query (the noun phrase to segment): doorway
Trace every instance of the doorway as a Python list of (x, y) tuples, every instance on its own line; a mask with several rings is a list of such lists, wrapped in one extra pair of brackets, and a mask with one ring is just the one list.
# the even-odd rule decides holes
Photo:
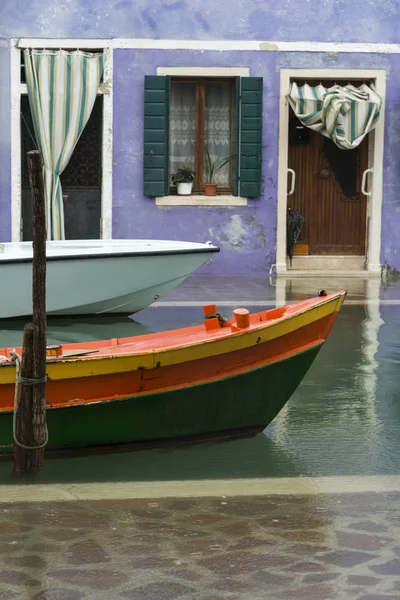
[(368, 135), (354, 150), (343, 150), (337, 147), (334, 142), (318, 133), (306, 128), (297, 118), (290, 107), (289, 124), (289, 142), (288, 161), (289, 177), (295, 177), (293, 192), (288, 198), (288, 207), (297, 210), (305, 219), (301, 235), (294, 249), (294, 255), (316, 255), (339, 256), (344, 255), (365, 256), (367, 197), (361, 193), (362, 176), (368, 167)]
[[(92, 112), (67, 166), (60, 177), (63, 193), (65, 232), (65, 239), (97, 239), (101, 237), (100, 224), (101, 220), (102, 142), (103, 96), (98, 95), (96, 99)], [(27, 167), (26, 153), (35, 148), (32, 119), (27, 95), (21, 95), (21, 179), (22, 185), (21, 194), (22, 238), (26, 242), (32, 240), (32, 228), (31, 197)]]
[[(280, 79), (279, 156), (278, 185), (277, 237), (276, 271), (278, 275), (287, 273), (289, 266), (286, 255), (286, 225), (287, 207), (296, 208), (305, 218), (302, 234), (298, 242), (292, 268), (307, 271), (365, 271), (379, 276), (381, 270), (380, 259), (381, 233), (383, 151), (384, 143), (384, 108), (386, 85), (386, 72), (382, 70), (357, 70), (333, 69), (329, 71), (316, 69), (281, 69)], [(383, 100), (380, 122), (356, 150), (340, 150), (327, 138), (309, 129), (302, 139), (296, 141), (295, 136), (302, 138), (299, 121), (290, 121), (295, 117), (288, 103), (287, 96), (292, 81), (321, 83), (328, 86), (334, 83), (373, 83), (377, 92)], [(368, 196), (361, 192), (362, 176), (366, 169), (370, 169), (365, 186)], [(293, 194), (291, 175), (288, 169), (295, 171), (296, 178)], [(301, 266), (295, 267), (296, 259)]]

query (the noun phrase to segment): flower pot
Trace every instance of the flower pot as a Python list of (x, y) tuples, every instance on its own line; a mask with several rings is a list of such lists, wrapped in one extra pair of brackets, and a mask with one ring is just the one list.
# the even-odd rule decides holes
[(177, 191), (178, 195), (184, 195), (186, 196), (191, 195), (192, 188), (193, 184), (192, 182), (188, 183), (187, 182), (183, 183), (178, 183), (177, 186)]
[(205, 195), (210, 196), (215, 196), (216, 194), (217, 188), (217, 184), (213, 184), (207, 183), (209, 184), (205, 184)]

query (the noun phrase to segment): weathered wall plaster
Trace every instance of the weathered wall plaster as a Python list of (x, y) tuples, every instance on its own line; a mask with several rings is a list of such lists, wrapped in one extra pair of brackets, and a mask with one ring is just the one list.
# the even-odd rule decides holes
[[(279, 72), (281, 68), (332, 68), (332, 59), (324, 53), (265, 53), (145, 51), (125, 49), (114, 51), (115, 82), (114, 113), (114, 236), (171, 234), (185, 239), (210, 237), (223, 248), (214, 268), (218, 272), (265, 273), (275, 261), (275, 237), (276, 217)], [(248, 206), (230, 208), (186, 207), (154, 208), (153, 201), (142, 196), (143, 80), (145, 74), (155, 74), (159, 65), (190, 66), (250, 66), (250, 75), (264, 77), (263, 175), (264, 179), (262, 198), (250, 200)], [(400, 189), (398, 148), (400, 143), (400, 113), (396, 99), (399, 95), (399, 83), (396, 76), (400, 66), (400, 55), (358, 54), (338, 54), (333, 67), (344, 69), (385, 69), (388, 77), (388, 91), (385, 129), (384, 192), (382, 218), (382, 263), (387, 263), (393, 268), (400, 268), (400, 254), (397, 250), (396, 233), (400, 225)]]
[[(262, 53), (208, 52), (174, 52), (123, 49), (114, 51), (114, 154), (113, 193), (114, 203), (113, 236), (156, 237), (165, 236), (169, 238), (203, 241), (210, 239), (222, 247), (221, 254), (216, 257), (212, 270), (219, 273), (265, 273), (275, 258), (276, 197), (278, 122), (277, 118), (279, 89), (275, 86), (278, 79), (275, 66), (275, 55)], [(247, 207), (155, 207), (154, 199), (143, 197), (143, 85), (145, 74), (155, 74), (157, 67), (166, 65), (183, 66), (251, 66), (251, 75), (264, 77), (264, 107), (263, 151), (264, 177), (263, 194), (261, 198), (250, 200)]]
[(50, 2), (42, 0), (2, 0), (0, 10), (1, 35), (33, 37), (113, 37), (171, 39), (200, 39), (297, 40), (364, 42), (399, 42), (400, 8), (397, 0), (364, 0), (361, 7), (359, 0), (310, 0), (306, 3), (295, 0), (218, 0), (135, 0), (64, 0), (60, 2)]
[[(328, 68), (386, 69), (388, 78), (385, 132), (384, 181), (381, 261), (393, 268), (400, 269), (400, 255), (397, 240), (400, 223), (400, 160), (398, 150), (400, 143), (400, 54), (366, 53), (366, 45), (361, 52), (276, 52), (273, 41), (355, 42), (397, 44), (400, 40), (400, 9), (397, 0), (363, 1), (361, 16), (359, 1), (311, 0), (305, 5), (299, 1), (287, 0), (277, 3), (254, 0), (170, 0), (150, 3), (146, 0), (69, 0), (53, 4), (40, 0), (3, 0), (0, 9), (0, 67), (1, 71), (0, 114), (2, 132), (0, 143), (0, 241), (10, 240), (10, 67), (9, 46), (11, 37), (136, 38), (208, 40), (272, 40), (259, 51), (162, 50), (123, 48), (114, 50), (113, 102), (114, 112), (113, 137), (113, 237), (162, 237), (204, 241), (210, 239), (221, 245), (222, 251), (214, 261), (211, 271), (220, 274), (265, 274), (275, 261), (278, 146), (279, 68)], [(263, 176), (263, 195), (242, 207), (156, 207), (153, 199), (143, 196), (143, 84), (145, 75), (156, 74), (158, 66), (241, 66), (250, 68), (250, 75), (264, 77)]]

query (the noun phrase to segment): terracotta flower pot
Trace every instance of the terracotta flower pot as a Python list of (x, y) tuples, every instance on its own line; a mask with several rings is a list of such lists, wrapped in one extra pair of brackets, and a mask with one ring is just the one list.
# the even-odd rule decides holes
[(205, 184), (205, 195), (210, 196), (215, 196), (216, 194), (217, 188), (217, 184), (213, 184), (207, 183), (209, 184)]

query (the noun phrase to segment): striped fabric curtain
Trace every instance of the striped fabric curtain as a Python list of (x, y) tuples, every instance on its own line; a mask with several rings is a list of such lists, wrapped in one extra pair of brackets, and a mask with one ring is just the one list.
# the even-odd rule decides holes
[(89, 118), (95, 101), (103, 70), (103, 55), (99, 53), (89, 53), (80, 51), (46, 50), (26, 49), (24, 53), (27, 87), (36, 140), (43, 159), (43, 172), (46, 206), (46, 216), (47, 238), (56, 240), (65, 239), (63, 202), (60, 175), (67, 165), (79, 138)]
[(290, 105), (301, 123), (329, 138), (341, 149), (352, 149), (358, 146), (367, 134), (378, 125), (382, 103), (381, 97), (371, 88), (364, 84), (357, 87), (351, 85), (341, 86), (336, 84), (330, 88), (326, 88), (321, 84), (315, 87), (305, 84), (300, 87), (294, 81), (287, 96)]

